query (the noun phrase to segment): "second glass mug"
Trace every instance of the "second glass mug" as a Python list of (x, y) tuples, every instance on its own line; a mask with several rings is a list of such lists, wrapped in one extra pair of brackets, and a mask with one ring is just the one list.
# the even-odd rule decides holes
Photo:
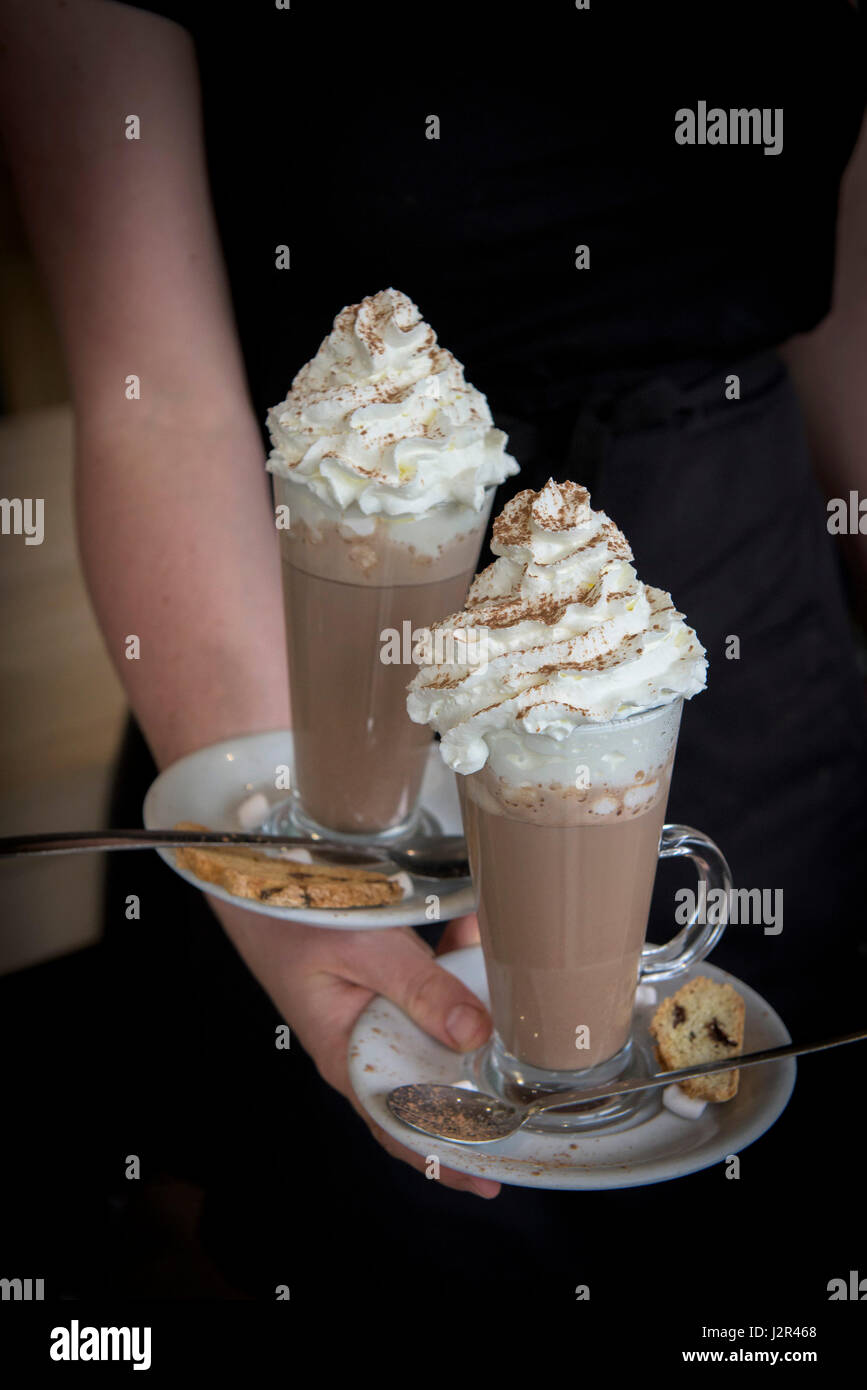
[[(477, 904), (495, 1033), (469, 1063), (470, 1074), (484, 1089), (519, 1102), (547, 1093), (601, 1085), (618, 1077), (656, 1070), (648, 1039), (634, 1036), (633, 1017), (637, 985), (674, 977), (706, 957), (720, 939), (728, 920), (731, 878), (724, 856), (710, 838), (688, 826), (663, 824), (682, 707), (680, 699), (613, 723), (581, 726), (556, 748), (559, 767), (585, 769), (589, 788), (583, 796), (573, 780), (504, 778), (503, 740), (494, 735), (491, 761), (480, 772), (457, 778)], [(690, 857), (700, 881), (695, 907), (683, 928), (665, 945), (644, 944), (658, 858)], [(532, 1128), (568, 1130), (627, 1122), (659, 1102), (653, 1093), (641, 1093), (540, 1115)], [(618, 768), (620, 787), (612, 794), (612, 767)]]

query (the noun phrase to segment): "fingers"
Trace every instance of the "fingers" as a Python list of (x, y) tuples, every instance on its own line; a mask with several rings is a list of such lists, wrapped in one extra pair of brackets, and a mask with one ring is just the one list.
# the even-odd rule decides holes
[(478, 920), (475, 914), (454, 919), (447, 924), (441, 936), (436, 949), (436, 955), (441, 955), (450, 951), (480, 944)]
[(361, 949), (344, 962), (344, 969), (350, 966), (354, 969), (354, 982), (374, 989), (398, 1005), (418, 1026), (444, 1044), (458, 1051), (468, 1051), (480, 1046), (491, 1033), (491, 1021), (481, 1001), (462, 983), (437, 964), (429, 949), (416, 935), (395, 930), (367, 934)]
[[(284, 1016), (292, 1021), (293, 1031), (313, 1059), (322, 1078), (350, 1101), (385, 1150), (432, 1181), (429, 1159), (437, 1156), (433, 1138), (427, 1158), (405, 1147), (372, 1120), (356, 1097), (349, 1078), (347, 1049), (354, 1022), (374, 994), (381, 994), (395, 1002), (423, 1029), (446, 1045), (463, 1051), (481, 1045), (489, 1035), (492, 1023), (478, 998), (437, 963), (430, 947), (410, 929), (331, 933), (294, 923), (292, 929), (269, 936), (261, 930), (250, 933), (250, 941), (239, 932), (231, 937)], [(442, 1165), (436, 1178), (446, 1186), (490, 1199), (498, 1194), (500, 1183), (464, 1174)]]

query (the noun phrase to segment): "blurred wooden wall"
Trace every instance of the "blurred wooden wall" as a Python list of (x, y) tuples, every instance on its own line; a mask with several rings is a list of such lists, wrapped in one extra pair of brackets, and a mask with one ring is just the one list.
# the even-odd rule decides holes
[[(45, 536), (42, 545), (25, 545), (23, 535), (0, 535), (0, 834), (53, 829), (94, 828), (105, 824), (107, 789), (125, 712), (123, 693), (104, 650), (79, 570), (72, 507), (73, 422), (64, 367), (49, 307), (27, 245), (7, 171), (0, 167), (0, 498), (44, 498)], [(26, 861), (0, 861), (0, 974), (19, 969), (91, 943), (101, 932), (102, 857), (90, 855)]]

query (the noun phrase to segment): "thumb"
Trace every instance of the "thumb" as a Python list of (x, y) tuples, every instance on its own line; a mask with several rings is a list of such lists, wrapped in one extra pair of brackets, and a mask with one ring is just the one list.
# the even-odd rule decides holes
[(435, 961), (429, 947), (413, 933), (383, 931), (377, 934), (379, 949), (374, 954), (376, 959), (368, 958), (363, 983), (375, 989), (400, 1007), (416, 1024), (445, 1045), (460, 1051), (468, 1051), (480, 1046), (491, 1034), (491, 1020), (483, 1004), (476, 995)]

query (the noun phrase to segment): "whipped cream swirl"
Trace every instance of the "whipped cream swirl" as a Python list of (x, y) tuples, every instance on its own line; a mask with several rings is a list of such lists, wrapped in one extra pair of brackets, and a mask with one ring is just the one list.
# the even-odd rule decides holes
[[(439, 647), (455, 659), (423, 667), (409, 686), (408, 711), (414, 722), (430, 724), (441, 736), (441, 753), (454, 771), (468, 774), (482, 768), (500, 731), (564, 741), (578, 725), (615, 721), (682, 697), (689, 698), (705, 687), (705, 649), (666, 593), (638, 580), (627, 540), (605, 513), (591, 510), (588, 492), (578, 484), (549, 481), (539, 494), (525, 489), (508, 503), (494, 525), (492, 548), (499, 558), (475, 578), (464, 611), (446, 618), (433, 629), (444, 634)], [(460, 664), (473, 629), (485, 630), (472, 663)], [(482, 644), (485, 660), (477, 659)]]
[(273, 445), (267, 469), (305, 484), (323, 501), (344, 510), (356, 504), (363, 514), (417, 515), (450, 500), (481, 510), (485, 489), (518, 472), (518, 464), (505, 450), (508, 435), (494, 426), (485, 396), (465, 380), (463, 368), (451, 353), (439, 346), (433, 329), (423, 321), (416, 305), (405, 295), (391, 288), (341, 310), (315, 357), (299, 371), (285, 401), (268, 412), (267, 422)]

